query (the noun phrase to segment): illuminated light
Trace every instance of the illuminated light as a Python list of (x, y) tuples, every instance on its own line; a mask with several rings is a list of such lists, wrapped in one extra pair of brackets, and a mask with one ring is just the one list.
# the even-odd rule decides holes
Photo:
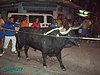
[(57, 23), (56, 26), (58, 26)]
[(85, 11), (84, 14), (86, 15), (90, 12)]
[(80, 14), (81, 13), (85, 12), (83, 10), (79, 10)]
[(78, 15), (84, 17), (90, 16), (89, 15), (88, 16), (89, 12), (85, 10), (79, 10), (79, 11)]
[(88, 14), (89, 12), (85, 10), (79, 10), (79, 13)]
[(86, 17), (90, 15), (84, 14), (82, 14), (78, 13), (78, 15), (82, 17)]

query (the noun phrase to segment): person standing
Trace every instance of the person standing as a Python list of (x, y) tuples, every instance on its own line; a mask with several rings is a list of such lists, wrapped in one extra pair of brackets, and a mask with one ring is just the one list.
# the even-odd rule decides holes
[(25, 16), (21, 23), (21, 28), (24, 27), (29, 27), (28, 17), (26, 16)]
[(58, 15), (56, 22), (58, 23), (58, 27), (62, 27), (62, 22), (60, 17)]
[(62, 25), (65, 29), (67, 25), (66, 26), (67, 22), (66, 24), (67, 19), (64, 15), (62, 18)]
[(56, 19), (54, 19), (51, 25), (52, 28), (57, 28), (58, 26), (58, 22), (57, 24)]
[(15, 31), (15, 27), (19, 27), (19, 25), (14, 22), (14, 18), (12, 17), (10, 17), (8, 22), (4, 24), (4, 27), (6, 31), (5, 30), (5, 34), (4, 47), (5, 51), (8, 47), (8, 45), (11, 39), (12, 42), (12, 47), (11, 51), (14, 53), (17, 53), (16, 48), (16, 42)]
[(40, 25), (39, 18), (36, 18), (36, 20), (37, 21), (33, 22), (34, 23), (30, 26), (36, 28), (40, 28)]
[(3, 28), (4, 22), (4, 21), (0, 15), (0, 56), (4, 55), (2, 54), (3, 48), (3, 44), (4, 36), (4, 32), (2, 28)]
[(82, 24), (82, 34), (81, 32), (82, 36), (87, 37), (88, 37), (89, 33), (89, 30), (88, 29), (91, 24), (92, 24), (90, 20), (89, 19), (85, 19)]
[[(18, 31), (19, 31), (19, 30), (21, 26), (20, 18), (17, 18), (16, 22), (15, 23), (19, 25), (19, 27), (15, 27), (15, 30)], [(17, 31), (16, 34), (18, 33)]]

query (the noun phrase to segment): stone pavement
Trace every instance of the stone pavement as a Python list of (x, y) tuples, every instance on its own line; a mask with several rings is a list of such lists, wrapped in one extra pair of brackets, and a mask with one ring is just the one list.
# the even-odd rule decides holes
[[(62, 52), (62, 56), (63, 62), (67, 70), (66, 71), (62, 71), (60, 68), (59, 64), (56, 58), (54, 57), (52, 58), (48, 57), (47, 62), (48, 68), (43, 68), (42, 63), (42, 56), (40, 51), (36, 51), (36, 52), (31, 48), (30, 47), (29, 53), (30, 61), (27, 61), (25, 58), (24, 52), (21, 52), (21, 56), (22, 56), (18, 61), (17, 56), (16, 54), (12, 54), (10, 50), (10, 48), (8, 48), (7, 53), (2, 56), (4, 57), (0, 57), (0, 75), (100, 75), (100, 43), (97, 43), (95, 42), (91, 44), (87, 43), (82, 43), (80, 48), (78, 47), (64, 48)], [(12, 70), (5, 70), (5, 68), (17, 68), (19, 67), (24, 69), (18, 71)]]

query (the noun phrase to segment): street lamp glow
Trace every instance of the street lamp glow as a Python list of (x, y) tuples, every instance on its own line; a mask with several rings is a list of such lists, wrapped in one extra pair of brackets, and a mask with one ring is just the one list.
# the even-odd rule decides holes
[(85, 12), (83, 10), (79, 10), (80, 14), (81, 13)]
[(88, 13), (89, 12), (85, 11), (84, 14), (87, 15)]
[(89, 15), (88, 16), (89, 12), (85, 10), (79, 10), (79, 11), (78, 15), (84, 17), (90, 16)]
[(78, 15), (82, 17), (86, 17), (90, 15), (78, 13)]

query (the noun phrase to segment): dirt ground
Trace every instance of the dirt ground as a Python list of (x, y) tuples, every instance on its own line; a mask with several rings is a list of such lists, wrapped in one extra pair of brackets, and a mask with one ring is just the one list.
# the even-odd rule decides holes
[[(30, 61), (27, 61), (25, 58), (24, 52), (21, 52), (21, 56), (23, 56), (18, 60), (17, 54), (12, 54), (10, 50), (10, 46), (7, 50), (7, 53), (5, 54), (1, 57), (0, 58), (0, 75), (100, 75), (100, 41), (98, 42), (95, 41), (91, 43), (82, 43), (80, 47), (72, 46), (74, 47), (68, 48), (64, 48), (62, 51), (62, 61), (63, 61), (65, 68), (66, 66), (66, 71), (62, 71), (56, 58), (55, 57), (49, 58), (51, 57), (48, 57), (47, 62), (48, 68), (43, 68), (42, 63), (42, 56), (40, 51), (36, 51), (36, 52), (31, 48), (30, 47), (29, 53)], [(18, 71), (12, 70), (5, 70), (5, 68), (17, 68), (19, 67), (24, 69)]]

